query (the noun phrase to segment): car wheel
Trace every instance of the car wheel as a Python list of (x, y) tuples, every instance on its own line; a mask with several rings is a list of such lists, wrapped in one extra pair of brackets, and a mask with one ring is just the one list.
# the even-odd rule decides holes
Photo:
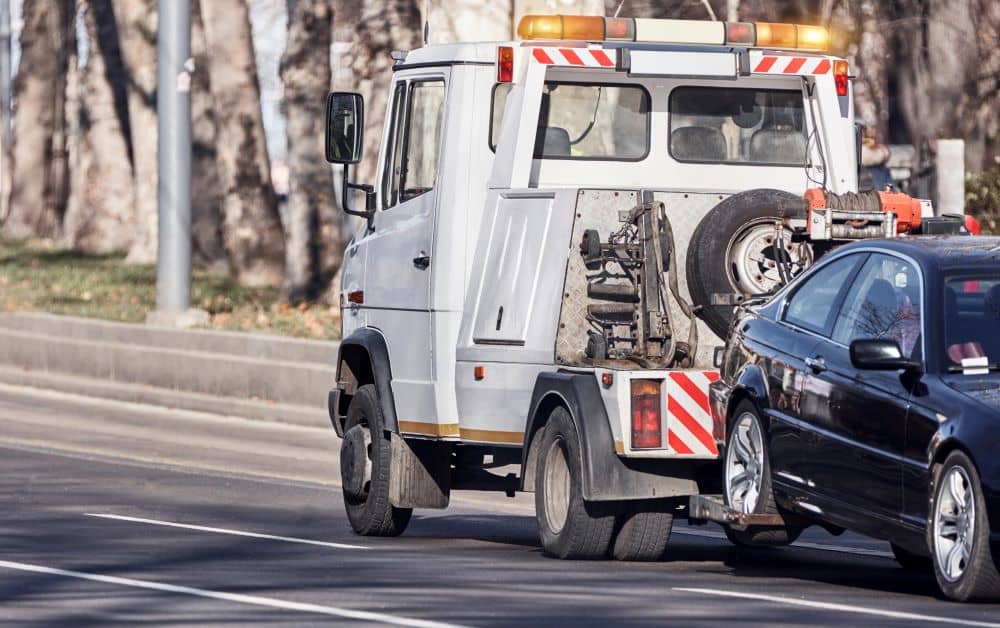
[[(725, 502), (728, 507), (746, 514), (779, 514), (772, 490), (765, 429), (758, 412), (752, 403), (745, 401), (737, 405), (728, 431), (724, 457), (724, 476), (723, 481)], [(744, 530), (725, 528), (727, 538), (735, 544), (745, 546), (768, 546), (789, 544), (797, 538), (801, 530), (797, 528), (760, 528), (751, 526)]]
[(538, 468), (535, 474), (535, 490), (536, 514), (543, 550), (550, 556), (566, 559), (597, 559), (606, 557), (614, 529), (615, 517), (607, 506), (584, 501), (582, 494), (582, 474), (579, 437), (569, 414), (564, 408), (557, 408), (550, 416), (541, 438)]
[(932, 560), (930, 557), (912, 552), (894, 543), (890, 543), (893, 554), (897, 562), (904, 570), (918, 572), (924, 572), (930, 570), (932, 566)]
[(714, 295), (727, 296), (738, 294), (744, 296), (771, 292), (810, 266), (814, 260), (814, 254), (809, 244), (791, 242), (791, 230), (786, 230), (783, 246), (778, 245), (774, 224), (784, 216), (805, 216), (805, 205), (802, 198), (783, 191), (768, 189), (756, 189), (738, 193), (720, 202), (702, 220), (692, 235), (687, 254), (687, 280), (693, 304), (700, 308), (700, 315), (714, 333), (725, 339), (736, 304), (724, 299), (714, 299)]
[(348, 408), (345, 433), (341, 445), (341, 476), (343, 497), (348, 518), (352, 528), (358, 535), (382, 537), (397, 536), (404, 531), (412, 515), (412, 509), (396, 508), (389, 502), (389, 489), (391, 454), (391, 443), (384, 431), (384, 423), (374, 386), (369, 384), (359, 387)]
[(935, 575), (940, 588), (947, 597), (958, 601), (993, 600), (1000, 598), (1000, 576), (991, 553), (989, 524), (979, 476), (973, 463), (963, 452), (955, 451), (948, 456), (936, 475), (934, 486), (934, 497), (930, 523), (932, 553)]
[(619, 515), (617, 529), (612, 547), (612, 555), (616, 560), (627, 561), (656, 561), (662, 559), (668, 544), (674, 519), (673, 502), (656, 503), (640, 502), (626, 506), (626, 512)]

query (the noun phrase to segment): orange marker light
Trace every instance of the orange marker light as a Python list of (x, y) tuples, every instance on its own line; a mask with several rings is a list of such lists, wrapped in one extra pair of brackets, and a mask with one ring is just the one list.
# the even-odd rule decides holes
[(480, 381), (484, 379), (486, 375), (486, 371), (485, 366), (480, 365), (476, 365), (474, 368), (474, 378), (476, 381)]
[(364, 291), (352, 291), (348, 293), (348, 301), (351, 303), (360, 304), (364, 303)]
[(608, 372), (602, 374), (601, 379), (603, 385), (608, 388), (612, 386), (614, 382), (614, 378), (612, 373)]
[(756, 45), (756, 29), (753, 23), (726, 23), (726, 36), (727, 44), (740, 44), (750, 46)]
[(518, 28), (518, 36), (523, 39), (532, 40), (567, 40), (590, 41), (603, 41), (605, 36), (604, 18), (600, 16), (527, 15), (521, 19)]
[(635, 37), (635, 20), (627, 18), (605, 18), (605, 37), (607, 40), (634, 41)]
[(514, 52), (512, 47), (502, 46), (498, 48), (497, 83), (510, 83), (513, 81), (514, 67)]
[(806, 50), (825, 51), (829, 50), (829, 33), (827, 29), (819, 26), (797, 25), (797, 48)]
[(833, 65), (836, 90), (838, 96), (847, 96), (849, 91), (849, 69), (848, 62), (844, 60), (836, 60)]
[(797, 45), (798, 34), (796, 25), (791, 24), (767, 23), (757, 22), (756, 27), (757, 34), (756, 41), (756, 45), (760, 47), (787, 48), (795, 48)]

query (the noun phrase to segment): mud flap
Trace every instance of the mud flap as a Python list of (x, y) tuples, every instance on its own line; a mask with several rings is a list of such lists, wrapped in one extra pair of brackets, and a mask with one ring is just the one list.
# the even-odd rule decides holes
[(414, 440), (408, 441), (394, 431), (391, 435), (391, 456), (389, 494), (389, 502), (396, 508), (425, 508), (442, 509), (447, 507), (449, 503), (451, 478), (450, 457), (446, 444), (429, 441)]

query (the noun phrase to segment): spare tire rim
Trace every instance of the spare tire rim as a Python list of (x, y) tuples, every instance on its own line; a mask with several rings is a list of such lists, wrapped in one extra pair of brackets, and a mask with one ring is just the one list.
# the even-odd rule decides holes
[(939, 571), (947, 581), (954, 582), (960, 579), (967, 569), (971, 557), (975, 533), (976, 518), (974, 489), (967, 473), (961, 466), (950, 467), (942, 477), (938, 489), (938, 496), (934, 513), (934, 547)]
[[(746, 295), (770, 293), (810, 266), (813, 260), (811, 248), (806, 243), (793, 243), (791, 239), (792, 231), (784, 226), (780, 249), (775, 226), (776, 218), (761, 218), (747, 223), (737, 231), (728, 245), (726, 255), (726, 266), (730, 282), (736, 291)], [(778, 263), (785, 260), (786, 275), (784, 278)]]
[(725, 488), (728, 505), (737, 511), (749, 514), (754, 512), (758, 503), (763, 482), (764, 458), (763, 440), (759, 424), (753, 414), (745, 412), (736, 421), (727, 446), (725, 468)]
[(548, 526), (553, 533), (557, 534), (562, 531), (568, 517), (571, 488), (571, 478), (565, 451), (565, 444), (561, 438), (557, 438), (551, 444), (546, 453), (543, 482), (545, 518)]

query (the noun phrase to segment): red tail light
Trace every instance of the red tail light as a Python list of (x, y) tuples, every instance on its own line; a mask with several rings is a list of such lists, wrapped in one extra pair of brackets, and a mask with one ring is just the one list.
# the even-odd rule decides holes
[(839, 96), (847, 96), (849, 89), (849, 71), (848, 62), (843, 60), (834, 61), (834, 78), (838, 97)]
[(981, 235), (981, 224), (974, 216), (970, 215), (965, 215), (965, 224), (966, 228), (971, 234), (976, 236)]
[(513, 81), (514, 67), (514, 53), (512, 47), (502, 46), (498, 48), (498, 54), (497, 81), (500, 83), (510, 83)]
[(662, 447), (661, 394), (661, 381), (637, 379), (631, 381), (631, 441), (633, 449), (650, 449)]

